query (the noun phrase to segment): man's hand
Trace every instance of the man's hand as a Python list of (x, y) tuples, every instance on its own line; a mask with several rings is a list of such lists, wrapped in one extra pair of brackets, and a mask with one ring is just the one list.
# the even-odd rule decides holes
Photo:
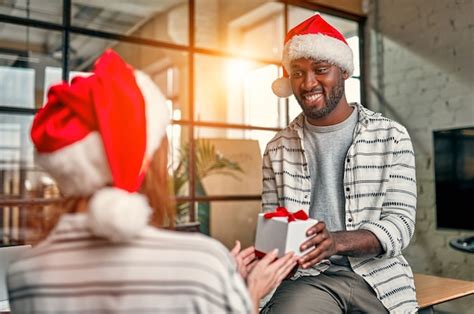
[(244, 280), (246, 280), (250, 272), (253, 268), (257, 262), (254, 246), (249, 247), (241, 251), (241, 243), (237, 239), (235, 246), (230, 252), (234, 258), (236, 262), (238, 270)]
[(310, 251), (299, 259), (300, 266), (306, 269), (334, 255), (340, 255), (358, 257), (367, 257), (376, 256), (383, 253), (383, 249), (377, 237), (371, 231), (365, 230), (341, 231), (330, 232), (327, 230), (324, 222), (321, 221), (316, 224), (307, 230), (307, 236), (313, 237), (303, 243), (300, 248), (303, 251), (311, 247), (315, 248)]
[(303, 243), (300, 248), (302, 252), (303, 251), (311, 247), (315, 248), (300, 258), (299, 261), (300, 265), (305, 269), (309, 268), (325, 259), (329, 258), (333, 255), (337, 254), (336, 245), (336, 238), (332, 233), (327, 230), (324, 222), (321, 221), (316, 224), (308, 229), (306, 235), (312, 237)]

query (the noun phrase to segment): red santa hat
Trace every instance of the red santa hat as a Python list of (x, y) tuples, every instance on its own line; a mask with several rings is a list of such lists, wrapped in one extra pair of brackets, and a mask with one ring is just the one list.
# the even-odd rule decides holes
[(279, 97), (288, 97), (293, 94), (289, 78), (290, 62), (300, 58), (309, 58), (317, 60), (324, 60), (336, 65), (347, 72), (350, 77), (354, 71), (353, 60), (353, 54), (344, 37), (340, 32), (328, 23), (318, 14), (316, 14), (296, 26), (288, 32), (286, 36), (282, 62), (283, 68), (283, 77), (278, 79), (273, 82), (272, 87), (273, 92)]
[(148, 76), (125, 63), (113, 50), (108, 50), (96, 61), (92, 76), (75, 78), (70, 85), (64, 83), (50, 87), (48, 94), (48, 101), (35, 117), (32, 125), (31, 136), (36, 149), (35, 158), (38, 164), (51, 174), (65, 196), (92, 196), (89, 205), (88, 215), (90, 228), (96, 235), (105, 237), (113, 241), (125, 241), (131, 238), (148, 224), (151, 209), (146, 198), (137, 192), (143, 179), (148, 161), (159, 146), (169, 122), (169, 114), (163, 94)]

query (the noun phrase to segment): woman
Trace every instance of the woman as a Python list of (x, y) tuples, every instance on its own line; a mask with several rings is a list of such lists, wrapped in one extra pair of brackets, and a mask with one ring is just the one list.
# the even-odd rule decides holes
[[(166, 159), (168, 146), (165, 134), (168, 116), (163, 97), (150, 78), (127, 65), (115, 52), (108, 50), (96, 61), (93, 76), (75, 79), (71, 85), (63, 84), (52, 87), (48, 94), (48, 102), (35, 117), (31, 132), (38, 163), (53, 176), (66, 200), (60, 208), (61, 214), (51, 233), (26, 256), (10, 266), (8, 277), (9, 298), (12, 312), (81, 312), (154, 312), (170, 313), (195, 312), (212, 313), (257, 311), (258, 300), (277, 285), (297, 262), (291, 253), (275, 262), (276, 252), (269, 254), (259, 262), (255, 262), (252, 248), (240, 252), (240, 247), (234, 248), (232, 255), (217, 241), (198, 234), (179, 233), (156, 228), (173, 222), (173, 211), (168, 202)], [(240, 273), (246, 278), (248, 291)]]

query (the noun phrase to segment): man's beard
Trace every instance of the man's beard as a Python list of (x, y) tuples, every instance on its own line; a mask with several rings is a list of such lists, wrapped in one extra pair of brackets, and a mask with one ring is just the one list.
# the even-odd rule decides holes
[(303, 102), (297, 98), (299, 104), (303, 111), (305, 116), (310, 119), (320, 119), (325, 117), (329, 115), (337, 106), (345, 92), (344, 85), (344, 80), (341, 74), (336, 86), (335, 86), (330, 90), (329, 95), (324, 95), (325, 99), (325, 105), (323, 108), (319, 109), (315, 107), (311, 106), (304, 106)]

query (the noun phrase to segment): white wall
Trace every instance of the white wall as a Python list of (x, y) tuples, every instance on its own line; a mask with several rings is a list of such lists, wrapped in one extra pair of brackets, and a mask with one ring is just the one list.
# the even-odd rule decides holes
[[(378, 0), (379, 11), (377, 17), (375, 1), (372, 0), (367, 23), (367, 86), (369, 107), (381, 112), (405, 125), (409, 131), (414, 143), (417, 161), (418, 201), (416, 233), (411, 245), (405, 254), (416, 273), (418, 272), (468, 280), (474, 280), (474, 254), (463, 253), (450, 248), (448, 242), (454, 238), (473, 234), (456, 231), (436, 230), (435, 192), (432, 130), (469, 126), (474, 126), (474, 35), (473, 0)], [(439, 306), (441, 311), (465, 313), (474, 307), (474, 296)], [(375, 91), (383, 94), (378, 98)]]

